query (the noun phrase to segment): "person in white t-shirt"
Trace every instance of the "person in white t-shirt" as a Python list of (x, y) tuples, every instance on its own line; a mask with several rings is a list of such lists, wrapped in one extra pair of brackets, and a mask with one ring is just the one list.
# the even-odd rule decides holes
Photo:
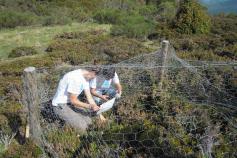
[(102, 70), (102, 72), (93, 79), (90, 81), (90, 85), (91, 93), (92, 94), (95, 101), (98, 105), (102, 104), (105, 101), (107, 101), (113, 97), (120, 98), (122, 93), (122, 87), (120, 83), (119, 78), (116, 72), (115, 73), (115, 68), (111, 67), (113, 68), (106, 68)]
[[(84, 129), (86, 129), (88, 124), (91, 123), (91, 119), (85, 116), (81, 115), (78, 114), (73, 108), (84, 110), (87, 109), (90, 111), (94, 111), (94, 112), (99, 110), (99, 106), (94, 101), (90, 92), (89, 84), (89, 80), (94, 79), (99, 71), (100, 70), (93, 68), (95, 69), (83, 70), (85, 69), (80, 69), (76, 70), (66, 73), (60, 81), (55, 95), (52, 101), (52, 104), (54, 108), (55, 113), (62, 119), (74, 127)], [(82, 101), (78, 99), (78, 97), (83, 91), (85, 95), (88, 103)], [(80, 119), (82, 121), (79, 123)]]

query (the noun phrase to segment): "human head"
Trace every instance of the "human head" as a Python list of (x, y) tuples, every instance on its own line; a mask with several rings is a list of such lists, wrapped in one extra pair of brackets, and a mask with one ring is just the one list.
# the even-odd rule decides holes
[(113, 78), (115, 74), (115, 68), (113, 67), (109, 67), (111, 68), (107, 68), (103, 69), (102, 73), (105, 78), (108, 79), (108, 80)]
[(84, 76), (86, 80), (90, 80), (96, 77), (96, 75), (100, 72), (100, 68), (96, 67), (93, 67), (85, 69), (89, 72), (84, 75)]

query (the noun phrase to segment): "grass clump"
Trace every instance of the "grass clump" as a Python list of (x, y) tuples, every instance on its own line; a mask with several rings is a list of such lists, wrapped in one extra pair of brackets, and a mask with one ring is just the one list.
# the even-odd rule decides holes
[(35, 50), (36, 49), (32, 47), (28, 47), (24, 46), (26, 47), (22, 46), (24, 47), (18, 47), (12, 50), (8, 57), (10, 58), (14, 58), (24, 56), (26, 56), (38, 54), (39, 53)]

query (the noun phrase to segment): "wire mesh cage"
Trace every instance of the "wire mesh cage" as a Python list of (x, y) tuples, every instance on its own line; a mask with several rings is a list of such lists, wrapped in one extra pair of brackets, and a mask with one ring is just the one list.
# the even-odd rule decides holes
[[(236, 118), (237, 110), (236, 101), (237, 103), (236, 63), (227, 63), (200, 61), (186, 61), (181, 59), (176, 56), (174, 49), (171, 46), (164, 57), (164, 50), (158, 50), (157, 52), (141, 55), (119, 63), (111, 65), (80, 65), (75, 67), (67, 65), (58, 66), (53, 69), (43, 70), (37, 70), (37, 86), (40, 103), (39, 107), (31, 110), (38, 114), (32, 122), (32, 128), (40, 129), (36, 135), (39, 139), (38, 143), (44, 152), (46, 157), (142, 157), (233, 157), (237, 156), (237, 133)], [(89, 124), (86, 132), (82, 133), (57, 116), (52, 109), (51, 100), (56, 90), (59, 81), (65, 73), (77, 69), (86, 69), (90, 67), (98, 67), (102, 69), (115, 68), (123, 88), (123, 92), (122, 97), (118, 100), (110, 111), (104, 113), (108, 122), (102, 122), (95, 116), (91, 118), (92, 122)], [(78, 120), (79, 124), (85, 120)]]

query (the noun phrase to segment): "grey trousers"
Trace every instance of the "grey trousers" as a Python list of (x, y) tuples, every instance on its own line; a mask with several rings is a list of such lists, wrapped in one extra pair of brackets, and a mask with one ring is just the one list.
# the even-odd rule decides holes
[(57, 106), (53, 106), (54, 111), (56, 114), (57, 115), (67, 123), (81, 132), (85, 132), (88, 127), (92, 122), (92, 120), (90, 116), (90, 113), (83, 112), (83, 110), (78, 109), (74, 109), (72, 105), (68, 104), (61, 104)]

